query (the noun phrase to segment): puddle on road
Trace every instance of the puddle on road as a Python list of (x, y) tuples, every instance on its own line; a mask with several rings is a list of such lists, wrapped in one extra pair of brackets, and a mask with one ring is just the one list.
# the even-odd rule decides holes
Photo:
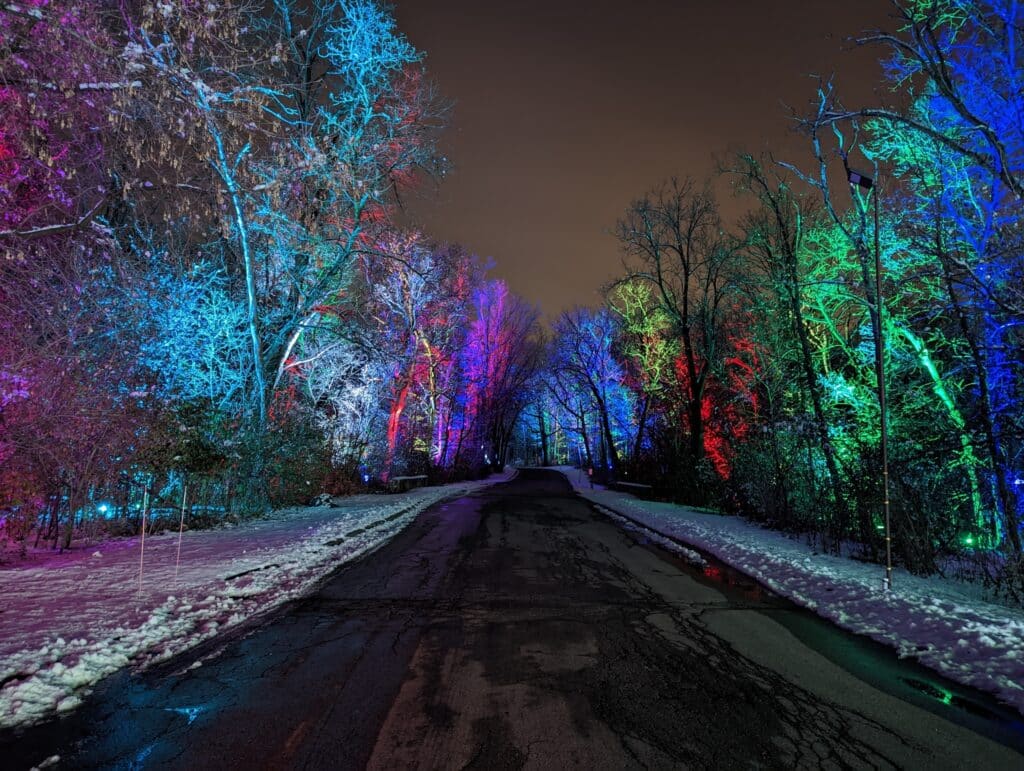
[(719, 561), (702, 554), (708, 562), (701, 569), (701, 576), (709, 583), (720, 589), (726, 588), (743, 597), (749, 604), (763, 604), (767, 606), (782, 606), (790, 603), (744, 574)]
[(896, 651), (869, 638), (846, 632), (804, 609), (798, 609), (792, 612), (772, 613), (772, 617), (804, 643), (855, 676), (880, 690), (1024, 753), (1024, 717), (1013, 708), (1003, 704), (989, 694), (955, 683), (912, 659), (900, 659)]
[(900, 678), (903, 683), (917, 690), (932, 699), (957, 707), (986, 720), (999, 720), (999, 716), (987, 708), (973, 701), (944, 690), (930, 683), (911, 677), (909, 678)]
[(626, 531), (638, 544), (652, 551), (698, 582), (716, 589), (734, 604), (767, 614), (806, 645), (859, 679), (879, 690), (1024, 753), (1024, 716), (989, 694), (956, 684), (912, 659), (900, 659), (896, 651), (869, 638), (848, 632), (773, 592), (753, 579), (706, 552), (688, 544), (683, 546), (700, 554), (706, 564), (697, 566), (668, 550), (643, 528), (630, 526)]
[(686, 544), (684, 551), (698, 554), (704, 564), (698, 564), (666, 548), (664, 537), (630, 520), (614, 515), (612, 520), (620, 527), (639, 545), (653, 552), (702, 584), (711, 586), (723, 594), (731, 603), (747, 607), (761, 607), (800, 610), (792, 602), (783, 598), (745, 574), (704, 551)]

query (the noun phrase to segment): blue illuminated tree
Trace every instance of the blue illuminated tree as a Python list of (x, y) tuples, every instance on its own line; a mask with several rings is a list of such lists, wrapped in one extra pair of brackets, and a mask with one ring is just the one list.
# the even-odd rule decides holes
[[(637, 429), (633, 419), (635, 415), (635, 397), (626, 384), (626, 372), (616, 357), (614, 349), (619, 333), (618, 317), (606, 308), (595, 311), (579, 308), (563, 313), (554, 326), (555, 339), (550, 364), (553, 375), (553, 393), (568, 406), (574, 402), (580, 407), (588, 405), (579, 422), (585, 423), (587, 411), (593, 414), (600, 459), (613, 474), (620, 472), (622, 454), (629, 454)], [(587, 439), (588, 453), (593, 452)]]
[[(991, 501), (997, 512), (994, 528), (978, 527), (994, 540), (1003, 532), (1013, 552), (1021, 553), (1020, 525), (1024, 504), (1017, 485), (1024, 463), (1020, 402), (1024, 365), (1011, 351), (1020, 350), (1024, 308), (1024, 268), (1019, 257), (1023, 243), (1019, 228), (1024, 198), (1024, 130), (1019, 119), (1021, 108), (1020, 79), (1024, 72), (1024, 13), (1016, 3), (999, 0), (950, 1), (895, 3), (901, 26), (896, 32), (867, 34), (860, 42), (885, 46), (891, 52), (886, 63), (888, 80), (912, 94), (907, 110), (871, 108), (849, 112), (832, 103), (824, 106), (820, 117), (823, 124), (864, 121), (870, 135), (867, 150), (891, 164), (910, 192), (895, 204), (909, 211), (900, 228), (911, 250), (928, 263), (936, 299), (945, 306), (948, 322), (940, 327), (951, 348), (959, 347), (967, 355), (953, 354), (970, 368), (977, 387), (957, 394), (936, 381), (935, 393), (965, 417), (955, 419), (969, 444), (983, 446), (992, 481)], [(903, 335), (920, 360), (933, 358), (926, 348), (928, 334)]]

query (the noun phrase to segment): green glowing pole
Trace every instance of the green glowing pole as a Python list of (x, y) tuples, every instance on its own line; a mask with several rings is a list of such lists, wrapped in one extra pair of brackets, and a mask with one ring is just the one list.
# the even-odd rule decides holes
[(933, 392), (938, 398), (958, 432), (961, 449), (960, 457), (967, 474), (971, 498), (972, 512), (976, 529), (980, 533), (988, 533), (990, 528), (985, 514), (977, 472), (978, 462), (968, 434), (967, 423), (957, 406), (953, 397), (945, 386), (937, 367), (924, 340), (906, 326), (892, 323), (892, 331), (907, 341), (916, 355), (920, 365), (931, 381)]

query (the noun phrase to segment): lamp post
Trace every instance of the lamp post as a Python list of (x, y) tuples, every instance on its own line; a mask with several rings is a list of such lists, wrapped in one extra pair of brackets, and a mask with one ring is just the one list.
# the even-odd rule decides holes
[(875, 360), (880, 420), (880, 445), (886, 557), (885, 589), (890, 591), (893, 584), (891, 524), (889, 490), (887, 408), (884, 363), (884, 336), (879, 228), (879, 191), (872, 178), (850, 168), (845, 152), (842, 157), (849, 184), (869, 191), (873, 199), (874, 234), (874, 306), (876, 322), (875, 339)]

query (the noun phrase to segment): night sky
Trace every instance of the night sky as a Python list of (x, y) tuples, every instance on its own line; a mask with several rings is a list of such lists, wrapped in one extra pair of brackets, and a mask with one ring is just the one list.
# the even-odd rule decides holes
[[(427, 67), (454, 110), (441, 144), (454, 167), (445, 181), (407, 202), (410, 220), (438, 239), (457, 242), (497, 263), (495, 273), (551, 317), (573, 304), (597, 304), (599, 286), (620, 272), (621, 258), (610, 230), (632, 200), (671, 174), (706, 177), (729, 149), (774, 149), (777, 155), (805, 164), (809, 158), (805, 141), (791, 133), (790, 106), (804, 113), (816, 87), (810, 74), (834, 74), (847, 105), (861, 106), (878, 86), (877, 52), (851, 48), (845, 37), (887, 24), (889, 8), (887, 0), (736, 0), (719, 2), (571, 0), (398, 0), (395, 9), (401, 30), (427, 55)], [(723, 210), (739, 207), (723, 188)]]

